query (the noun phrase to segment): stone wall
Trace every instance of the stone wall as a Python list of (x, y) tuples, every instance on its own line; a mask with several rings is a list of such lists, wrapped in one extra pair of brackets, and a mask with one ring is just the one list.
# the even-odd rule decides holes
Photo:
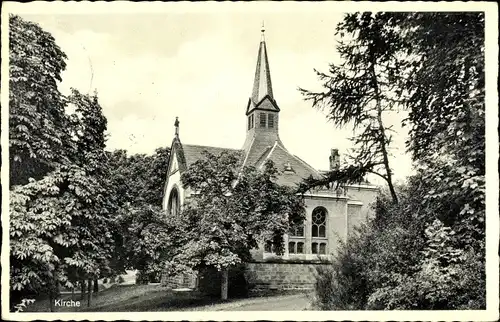
[[(308, 261), (302, 262), (252, 262), (230, 269), (229, 274), (229, 297), (241, 296), (245, 296), (250, 292), (256, 292), (268, 290), (298, 290), (313, 289), (316, 280), (315, 275), (317, 267), (330, 265), (326, 263), (320, 263)], [(221, 275), (218, 271), (212, 268), (207, 268), (195, 275), (187, 273), (178, 275), (174, 277), (167, 277), (164, 275), (162, 279), (162, 285), (172, 288), (197, 288), (204, 293), (215, 296), (220, 296)]]
[(254, 291), (266, 289), (288, 290), (299, 289), (310, 289), (314, 288), (315, 280), (316, 267), (328, 265), (330, 264), (305, 262), (303, 263), (293, 263), (285, 262), (279, 263), (257, 262), (247, 263), (245, 269), (245, 277), (250, 291)]
[(193, 289), (197, 287), (197, 276), (195, 273), (187, 272), (186, 273), (180, 274), (174, 276), (170, 276), (166, 274), (162, 274), (161, 279), (161, 285), (166, 287), (170, 289), (187, 288)]

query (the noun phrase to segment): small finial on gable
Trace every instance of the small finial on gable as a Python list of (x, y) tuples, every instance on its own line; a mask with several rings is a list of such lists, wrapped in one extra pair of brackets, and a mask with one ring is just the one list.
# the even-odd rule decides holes
[(179, 135), (179, 122), (178, 117), (176, 117), (174, 125), (175, 127), (175, 136), (178, 137)]

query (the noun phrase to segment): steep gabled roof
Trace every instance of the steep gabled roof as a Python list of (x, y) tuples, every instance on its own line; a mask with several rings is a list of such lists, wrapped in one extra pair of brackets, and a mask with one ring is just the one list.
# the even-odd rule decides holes
[(235, 153), (240, 159), (242, 163), (244, 156), (244, 151), (239, 149), (235, 149), (215, 147), (210, 146), (192, 145), (183, 145), (182, 148), (185, 160), (185, 162), (187, 169), (191, 165), (198, 160), (203, 158), (203, 151), (206, 151), (212, 154), (217, 155), (221, 154), (223, 152)]

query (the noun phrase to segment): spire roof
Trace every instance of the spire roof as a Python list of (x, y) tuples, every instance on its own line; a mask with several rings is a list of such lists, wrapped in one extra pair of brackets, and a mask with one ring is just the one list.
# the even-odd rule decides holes
[(258, 54), (258, 56), (254, 82), (252, 96), (251, 98), (254, 104), (257, 104), (267, 95), (274, 100), (271, 80), (270, 71), (264, 34), (265, 30), (263, 25), (261, 30), (262, 34)]

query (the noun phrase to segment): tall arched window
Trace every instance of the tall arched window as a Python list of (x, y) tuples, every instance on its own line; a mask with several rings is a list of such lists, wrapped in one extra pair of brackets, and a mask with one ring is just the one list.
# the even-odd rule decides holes
[(327, 238), (326, 231), (328, 212), (324, 207), (318, 207), (313, 210), (312, 215), (312, 219), (311, 232), (312, 242), (311, 249), (313, 254), (326, 254), (327, 250)]
[(174, 216), (178, 214), (180, 210), (180, 205), (179, 194), (178, 190), (175, 186), (171, 191), (169, 197), (167, 210), (169, 214), (174, 215)]

